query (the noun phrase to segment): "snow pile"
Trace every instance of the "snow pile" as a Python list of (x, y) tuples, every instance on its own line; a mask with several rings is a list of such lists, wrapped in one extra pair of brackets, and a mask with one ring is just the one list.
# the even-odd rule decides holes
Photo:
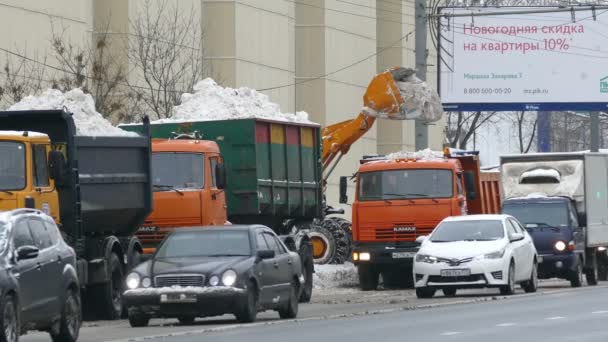
[(315, 289), (326, 289), (344, 287), (355, 287), (359, 284), (357, 270), (354, 264), (347, 262), (345, 264), (339, 265), (328, 264), (322, 265), (314, 265), (315, 271), (313, 278), (313, 285)]
[(434, 151), (428, 148), (426, 149), (414, 152), (401, 151), (392, 153), (385, 157), (390, 160), (405, 159), (433, 160), (442, 159), (444, 157), (443, 153), (438, 151)]
[(405, 118), (406, 119), (414, 119), (427, 123), (439, 121), (443, 114), (443, 108), (439, 96), (435, 90), (428, 86), (428, 84), (412, 75), (406, 82), (397, 82), (404, 103), (400, 107), (400, 111)]
[(53, 89), (49, 89), (38, 96), (28, 96), (24, 98), (19, 102), (11, 106), (8, 110), (51, 110), (67, 108), (68, 112), (72, 112), (77, 131), (77, 135), (88, 136), (137, 136), (137, 134), (132, 132), (128, 132), (114, 126), (95, 110), (95, 104), (93, 98), (90, 94), (86, 94), (80, 89), (74, 89), (64, 93), (59, 90)]
[(522, 174), (520, 178), (520, 183), (522, 183), (525, 179), (544, 178), (549, 178), (555, 180), (556, 183), (559, 183), (561, 179), (561, 175), (558, 171), (554, 169), (549, 169), (540, 168), (528, 171), (527, 171), (523, 173)]
[(158, 120), (153, 123), (163, 123), (197, 121), (208, 121), (251, 118), (260, 118), (292, 122), (301, 122), (310, 123), (307, 112), (298, 112), (294, 114), (282, 113), (278, 104), (271, 102), (268, 96), (246, 87), (242, 87), (237, 89), (220, 87), (212, 78), (208, 78), (194, 85), (194, 93), (184, 93), (181, 97), (181, 104), (174, 107), (171, 118)]

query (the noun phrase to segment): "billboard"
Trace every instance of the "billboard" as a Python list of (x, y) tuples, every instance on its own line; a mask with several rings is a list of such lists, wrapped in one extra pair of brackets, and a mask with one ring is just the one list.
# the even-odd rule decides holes
[[(441, 8), (438, 23), (439, 40), (438, 63), (439, 67), (438, 78), (441, 100), (446, 111), (553, 111), (562, 110), (585, 111), (608, 111), (608, 9), (588, 9), (575, 11), (509, 14), (516, 11), (539, 12), (558, 7), (470, 7), (466, 8)], [(497, 14), (508, 12), (501, 15), (470, 15), (476, 13)], [(453, 14), (467, 16), (449, 16)]]

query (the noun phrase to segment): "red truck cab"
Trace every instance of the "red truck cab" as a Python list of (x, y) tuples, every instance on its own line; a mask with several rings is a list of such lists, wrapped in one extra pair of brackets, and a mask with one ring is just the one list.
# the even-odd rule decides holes
[(439, 222), (449, 216), (499, 212), (498, 177), (482, 176), (478, 157), (476, 153), (462, 153), (456, 156), (446, 151), (444, 157), (391, 159), (387, 158), (372, 158), (362, 160), (356, 178), (356, 193), (352, 211), (353, 237), (354, 246), (353, 259), (358, 268), (361, 288), (365, 290), (376, 289), (380, 273), (386, 286), (392, 283), (408, 286), (413, 284), (412, 273), (413, 258), (418, 249), (417, 238), (431, 233)]

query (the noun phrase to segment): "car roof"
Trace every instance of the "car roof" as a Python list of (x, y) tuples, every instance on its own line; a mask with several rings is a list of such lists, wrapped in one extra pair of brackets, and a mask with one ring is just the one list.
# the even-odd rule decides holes
[(486, 221), (495, 220), (493, 221), (499, 220), (501, 221), (512, 216), (508, 215), (502, 214), (480, 214), (478, 215), (472, 215), (454, 216), (444, 219), (444, 222), (450, 222), (473, 221)]
[(206, 232), (211, 230), (220, 231), (254, 231), (260, 229), (271, 231), (270, 228), (264, 226), (258, 225), (227, 225), (223, 226), (201, 226), (181, 227), (178, 229), (173, 230), (173, 233), (190, 232)]

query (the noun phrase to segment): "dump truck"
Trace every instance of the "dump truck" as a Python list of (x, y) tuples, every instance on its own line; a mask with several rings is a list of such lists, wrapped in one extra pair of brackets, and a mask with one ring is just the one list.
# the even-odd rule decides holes
[(539, 278), (562, 278), (570, 281), (573, 287), (581, 286), (585, 279), (589, 285), (595, 285), (600, 277), (605, 279), (607, 262), (606, 249), (608, 245), (608, 173), (608, 154), (600, 153), (579, 152), (575, 153), (547, 153), (501, 156), (501, 189), (503, 195), (502, 212), (513, 216), (519, 220), (532, 237), (540, 258), (538, 269)]
[[(438, 223), (446, 217), (473, 214), (485, 214), (498, 213), (500, 209), (500, 198), (497, 173), (481, 172), (478, 152), (452, 152), (447, 147), (443, 153), (426, 155), (371, 156), (363, 159), (355, 177), (356, 193), (352, 206), (353, 238), (354, 242), (353, 259), (358, 271), (360, 289), (368, 291), (377, 289), (380, 274), (386, 287), (412, 287), (414, 282), (412, 273), (413, 259), (418, 249), (417, 239), (431, 233)], [(341, 202), (347, 202), (346, 191), (347, 178), (342, 176), (340, 184)]]
[(66, 241), (77, 253), (77, 272), (82, 289), (84, 309), (101, 318), (112, 319), (118, 318), (122, 312), (123, 275), (138, 262), (138, 257), (143, 251), (141, 244), (134, 234), (152, 210), (152, 193), (150, 167), (151, 156), (148, 121), (144, 119), (143, 134), (139, 137), (105, 137), (77, 136), (72, 114), (59, 110), (0, 112), (0, 210), (10, 210), (18, 208), (33, 208), (42, 210), (56, 221)]
[[(163, 153), (197, 153), (204, 166), (206, 177), (213, 175), (219, 179), (228, 179), (223, 190), (207, 178), (207, 185), (193, 188), (166, 179), (155, 181), (155, 210), (138, 233), (145, 245), (145, 250), (151, 252), (169, 230), (189, 222), (204, 225), (212, 224), (212, 216), (219, 222), (225, 218), (234, 223), (264, 223), (281, 234), (295, 233), (296, 248), (307, 250), (310, 243), (315, 263), (342, 263), (350, 257), (352, 238), (350, 222), (331, 214), (341, 214), (343, 210), (335, 209), (326, 203), (324, 193), (326, 181), (344, 154), (348, 153), (350, 146), (369, 130), (377, 117), (400, 120), (416, 116), (438, 120), (430, 105), (421, 110), (412, 105), (412, 100), (406, 96), (419, 85), (412, 69), (394, 68), (373, 77), (363, 98), (365, 107), (357, 117), (321, 129), (319, 125), (259, 119), (248, 119), (152, 124), (153, 138), (189, 140), (187, 150), (162, 148)], [(161, 143), (154, 141), (153, 146), (153, 169), (164, 170), (172, 165), (159, 163), (164, 157), (159, 155)], [(137, 132), (141, 131), (141, 125), (120, 125), (123, 129)], [(211, 155), (218, 160), (212, 165), (207, 158)]]

